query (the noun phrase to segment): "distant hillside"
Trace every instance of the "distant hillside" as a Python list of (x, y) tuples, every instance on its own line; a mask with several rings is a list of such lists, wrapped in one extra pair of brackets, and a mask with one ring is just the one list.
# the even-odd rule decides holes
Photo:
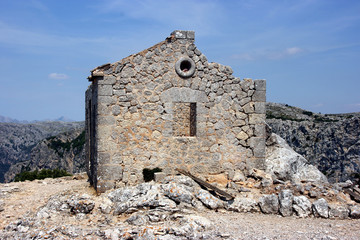
[(19, 161), (10, 166), (9, 170), (4, 175), (5, 182), (9, 182), (13, 180), (16, 174), (25, 171), (33, 171), (37, 169), (63, 169), (70, 173), (86, 172), (85, 163), (85, 151), (84, 147), (85, 139), (85, 132), (83, 126), (72, 130), (68, 132), (64, 132), (57, 135), (46, 138), (42, 140), (34, 147), (30, 151), (27, 158)]
[[(331, 182), (342, 181), (354, 178), (360, 171), (360, 113), (336, 114), (319, 114), (283, 104), (267, 103), (267, 122), (273, 132), (284, 138), (293, 149), (307, 159), (327, 176)], [(70, 172), (85, 171), (84, 149), (79, 146), (84, 127), (84, 122), (39, 122), (30, 124), (0, 123), (0, 182), (11, 181), (16, 173), (25, 170), (33, 170), (37, 168), (63, 168)]]
[(22, 121), (15, 119), (3, 116), (0, 115), (0, 123), (30, 123), (27, 121)]
[(25, 124), (34, 123), (49, 122), (75, 122), (75, 121), (66, 117), (62, 116), (58, 118), (54, 119), (37, 120), (29, 121), (23, 120), (19, 120), (8, 117), (2, 116), (0, 114), (0, 123), (20, 123)]
[(5, 178), (4, 175), (10, 168), (13, 165), (20, 162), (29, 161), (32, 150), (43, 140), (50, 137), (55, 136), (61, 133), (72, 131), (82, 131), (84, 127), (84, 122), (38, 122), (36, 123), (27, 124), (11, 123), (0, 123), (0, 182), (4, 182)]
[(292, 148), (307, 159), (328, 177), (330, 182), (343, 181), (354, 178), (360, 171), (360, 113), (334, 114), (319, 114), (304, 110), (303, 109), (282, 104), (272, 103), (267, 103), (267, 122), (271, 127), (273, 132), (285, 139)]

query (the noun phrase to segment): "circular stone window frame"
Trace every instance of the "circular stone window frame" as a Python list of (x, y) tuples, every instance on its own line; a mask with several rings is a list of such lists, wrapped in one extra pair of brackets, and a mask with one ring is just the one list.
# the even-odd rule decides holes
[[(179, 76), (184, 78), (188, 78), (194, 75), (195, 71), (195, 62), (191, 59), (187, 57), (181, 57), (175, 64), (175, 68), (176, 72)], [(190, 67), (187, 71), (183, 71), (183, 69), (184, 65), (188, 65)]]

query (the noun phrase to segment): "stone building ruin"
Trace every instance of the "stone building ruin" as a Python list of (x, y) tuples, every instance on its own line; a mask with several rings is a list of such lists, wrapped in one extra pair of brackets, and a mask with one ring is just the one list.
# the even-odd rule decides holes
[(176, 174), (176, 168), (184, 169), (204, 178), (221, 174), (231, 178), (236, 170), (243, 171), (254, 167), (262, 169), (265, 157), (265, 116), (266, 84), (265, 80), (241, 79), (232, 75), (233, 71), (230, 67), (208, 61), (194, 44), (195, 33), (191, 31), (175, 31), (163, 41), (141, 52), (134, 54), (114, 63), (102, 65), (93, 70), (88, 78), (91, 83), (86, 92), (86, 139), (87, 169), (90, 182), (99, 193), (120, 185), (133, 185), (144, 181), (142, 173), (144, 168), (161, 168), (165, 175)]

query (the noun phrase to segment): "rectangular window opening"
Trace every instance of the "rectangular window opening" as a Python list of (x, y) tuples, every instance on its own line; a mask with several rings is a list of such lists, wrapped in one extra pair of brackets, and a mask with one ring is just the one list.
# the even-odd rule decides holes
[(190, 136), (196, 136), (196, 103), (190, 103)]
[(196, 136), (196, 103), (190, 103), (176, 102), (174, 103), (173, 104), (173, 132), (174, 136), (184, 137), (189, 136)]

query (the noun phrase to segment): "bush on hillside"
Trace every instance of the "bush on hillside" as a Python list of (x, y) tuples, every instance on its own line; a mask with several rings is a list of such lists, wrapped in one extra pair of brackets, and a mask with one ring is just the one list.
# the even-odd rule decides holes
[(40, 171), (37, 170), (33, 171), (24, 171), (16, 175), (14, 179), (15, 182), (24, 181), (28, 180), (32, 181), (36, 179), (54, 178), (57, 178), (65, 176), (70, 176), (72, 175), (65, 170), (61, 169), (52, 169), (54, 170), (48, 169), (43, 169)]

